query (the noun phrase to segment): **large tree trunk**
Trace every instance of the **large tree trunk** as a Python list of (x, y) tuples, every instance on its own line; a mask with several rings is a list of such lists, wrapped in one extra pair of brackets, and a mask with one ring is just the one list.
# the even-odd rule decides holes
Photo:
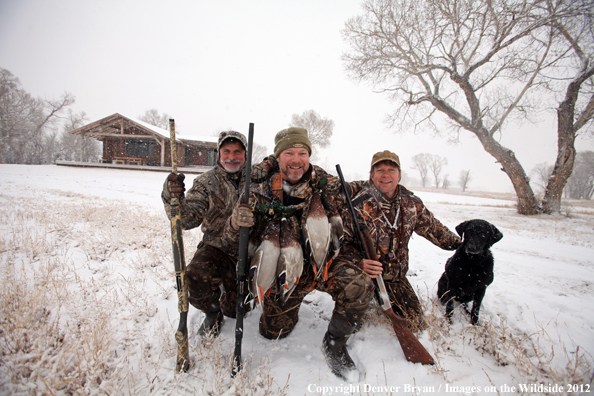
[(482, 121), (480, 117), (480, 107), (471, 84), (467, 81), (454, 75), (453, 79), (462, 86), (467, 96), (468, 103), (472, 114), (472, 122), (469, 121), (446, 103), (446, 102), (435, 97), (430, 97), (430, 102), (439, 110), (469, 131), (476, 135), (486, 151), (494, 157), (501, 165), (503, 171), (507, 174), (511, 181), (517, 196), (517, 212), (523, 215), (535, 215), (541, 213), (542, 210), (529, 183), (529, 179), (513, 151), (500, 145), (486, 128), (482, 126)]
[(443, 100), (433, 97), (430, 100), (433, 105), (467, 130), (475, 134), (483, 146), (486, 152), (492, 155), (501, 165), (503, 171), (507, 174), (511, 181), (517, 196), (517, 210), (519, 214), (526, 215), (535, 215), (541, 213), (542, 210), (529, 183), (529, 179), (526, 174), (522, 166), (516, 157), (514, 152), (498, 143), (488, 129), (483, 126), (482, 113), (478, 98), (474, 89), (467, 76), (461, 76), (454, 73), (450, 76), (462, 89), (466, 96), (471, 115), (471, 119), (469, 120), (450, 106)]
[(558, 153), (553, 172), (547, 184), (542, 204), (544, 213), (550, 214), (560, 212), (561, 206), (561, 201), (563, 190), (573, 170), (575, 160), (576, 150), (574, 145), (575, 141), (575, 135), (573, 131), (573, 120), (574, 114), (573, 109), (568, 110), (565, 101), (558, 110)]
[(529, 183), (529, 179), (520, 163), (515, 156), (513, 151), (502, 146), (484, 129), (478, 132), (474, 132), (486, 151), (494, 157), (502, 165), (502, 170), (507, 174), (511, 181), (517, 196), (517, 210), (519, 214), (526, 215), (535, 215), (541, 213), (541, 209), (532, 189)]
[(558, 153), (554, 169), (545, 191), (545, 195), (543, 199), (543, 208), (545, 213), (555, 213), (560, 211), (562, 194), (564, 188), (573, 170), (576, 152), (575, 147), (575, 139), (577, 131), (587, 122), (582, 119), (589, 119), (589, 115), (592, 110), (592, 98), (589, 105), (585, 109), (577, 124), (575, 124), (575, 106), (581, 86), (584, 82), (594, 74), (594, 68), (584, 70), (586, 71), (567, 87), (565, 99), (560, 105), (557, 111), (558, 125)]

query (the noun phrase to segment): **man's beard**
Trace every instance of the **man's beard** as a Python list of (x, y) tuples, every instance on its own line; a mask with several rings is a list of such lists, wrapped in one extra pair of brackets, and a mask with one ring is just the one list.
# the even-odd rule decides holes
[(227, 171), (233, 173), (238, 171), (241, 167), (242, 161), (240, 160), (226, 160), (222, 162), (223, 168)]
[[(285, 175), (290, 182), (295, 183), (301, 180), (301, 179), (307, 170), (305, 167), (302, 167), (302, 164), (287, 164), (284, 170), (282, 170)], [(296, 166), (301, 167), (301, 168), (294, 169), (296, 168), (290, 168), (291, 166)]]

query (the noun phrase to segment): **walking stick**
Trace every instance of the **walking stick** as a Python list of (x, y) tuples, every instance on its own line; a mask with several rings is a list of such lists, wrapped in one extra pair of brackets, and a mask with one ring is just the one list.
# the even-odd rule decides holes
[[(180, 202), (178, 197), (173, 197), (170, 203), (172, 246), (178, 298), (178, 310), (180, 314), (180, 318), (178, 328), (175, 334), (177, 345), (177, 355), (176, 372), (182, 371), (187, 372), (190, 366), (188, 342), (187, 318), (189, 307), (188, 286), (186, 278), (186, 270), (181, 222)], [(174, 119), (169, 119), (172, 172), (177, 175), (177, 155), (175, 133), (175, 124)]]
[[(241, 352), (243, 332), (243, 321), (245, 310), (246, 287), (248, 251), (249, 233), (250, 227), (240, 227), (240, 233), (238, 253), (237, 276), (237, 299), (236, 318), (235, 339), (234, 362), (232, 369), (231, 376), (234, 377), (241, 369)], [(243, 200), (243, 203), (249, 204), (249, 193), (251, 177), (251, 166), (254, 124), (250, 122), (249, 126), (248, 143), (246, 158), (246, 173)]]

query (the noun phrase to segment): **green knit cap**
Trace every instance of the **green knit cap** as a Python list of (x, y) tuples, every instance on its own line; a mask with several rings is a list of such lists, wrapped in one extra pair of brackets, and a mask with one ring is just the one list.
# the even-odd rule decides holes
[(292, 148), (306, 148), (311, 156), (312, 151), (311, 148), (311, 143), (309, 139), (307, 130), (305, 128), (295, 127), (290, 127), (290, 128), (282, 130), (277, 133), (275, 137), (275, 142), (274, 155), (278, 158), (281, 152), (287, 149)]

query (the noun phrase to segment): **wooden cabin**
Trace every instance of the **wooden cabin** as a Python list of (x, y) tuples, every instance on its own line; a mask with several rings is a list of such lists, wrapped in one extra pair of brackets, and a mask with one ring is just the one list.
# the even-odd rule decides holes
[[(170, 135), (168, 131), (144, 122), (115, 113), (109, 116), (74, 130), (69, 133), (97, 139), (103, 143), (102, 162), (112, 164), (171, 167)], [(176, 135), (177, 166), (181, 167), (204, 166), (212, 166), (216, 165), (217, 149), (217, 137), (194, 137), (186, 139)]]

